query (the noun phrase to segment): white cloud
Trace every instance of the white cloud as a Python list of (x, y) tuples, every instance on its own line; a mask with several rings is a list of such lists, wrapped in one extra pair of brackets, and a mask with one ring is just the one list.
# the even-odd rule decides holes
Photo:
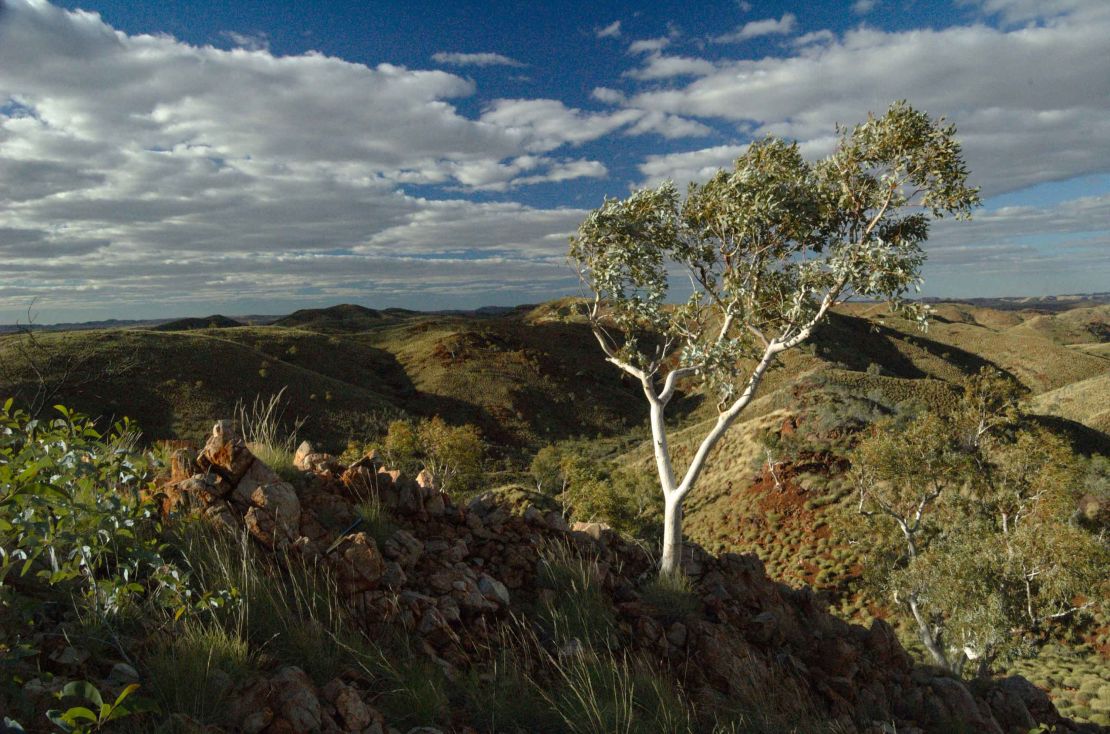
[(652, 80), (667, 79), (685, 76), (705, 76), (714, 72), (717, 68), (715, 64), (705, 59), (679, 56), (669, 56), (658, 54), (652, 54), (641, 67), (627, 71), (624, 76), (642, 80)]
[(852, 6), (852, 11), (859, 15), (865, 15), (869, 13), (879, 4), (879, 0), (855, 0)]
[(251, 51), (269, 51), (270, 47), (269, 35), (264, 32), (246, 33), (242, 33), (226, 30), (219, 34), (236, 46)]
[(438, 63), (459, 66), (477, 66), (481, 67), (494, 66), (524, 67), (523, 63), (502, 54), (489, 52), (470, 53), (448, 52), (441, 52), (433, 53), (432, 59)]
[(1031, 21), (1042, 21), (1064, 16), (1100, 15), (1106, 13), (1107, 7), (1105, 0), (958, 0), (959, 4), (978, 7), (985, 15), (1000, 17), (1004, 22), (1014, 24), (1027, 23)]
[(597, 87), (591, 91), (591, 98), (604, 103), (611, 104), (619, 104), (625, 101), (626, 97), (624, 93), (619, 90), (606, 87)]
[(592, 113), (568, 107), (560, 101), (551, 99), (500, 99), (490, 104), (480, 117), (481, 121), (506, 131), (520, 139), (528, 150), (534, 152), (545, 152), (566, 144), (576, 145), (597, 139), (637, 120), (644, 114), (640, 111), (627, 109), (601, 113)]
[(665, 180), (672, 180), (681, 185), (690, 181), (704, 181), (721, 168), (728, 166), (747, 149), (746, 145), (722, 145), (686, 152), (648, 156), (638, 168), (646, 180), (646, 185), (655, 185)]
[[(262, 49), (193, 47), (166, 36), (131, 36), (112, 29), (95, 13), (63, 10), (38, 1), (8, 0), (0, 25), (0, 180), (20, 182), (0, 189), (0, 321), (11, 320), (38, 294), (54, 309), (91, 313), (91, 308), (184, 311), (189, 303), (266, 303), (364, 298), (408, 299), (409, 305), (470, 298), (485, 302), (501, 293), (529, 291), (528, 299), (569, 288), (564, 241), (551, 236), (573, 230), (583, 211), (425, 199), (400, 190), (398, 185), (433, 183), (464, 190), (508, 190), (532, 184), (606, 175), (604, 163), (542, 154), (639, 119), (646, 113), (617, 111), (615, 121), (567, 110), (566, 120), (586, 123), (590, 134), (561, 136), (532, 125), (465, 118), (450, 102), (474, 94), (474, 82), (442, 71), (421, 71), (385, 64), (371, 67), (313, 53), (279, 58)], [(437, 223), (449, 211), (453, 227)]]
[(645, 39), (638, 40), (631, 43), (628, 48), (629, 54), (649, 53), (653, 53), (661, 51), (665, 48), (670, 45), (671, 41), (669, 37), (664, 36), (659, 38)]
[(771, 35), (787, 35), (793, 32), (797, 24), (797, 17), (791, 13), (786, 13), (779, 19), (772, 18), (749, 22), (730, 33), (717, 36), (712, 39), (715, 43), (737, 43), (759, 37)]
[(595, 30), (595, 34), (597, 38), (616, 38), (621, 36), (621, 20), (617, 20), (608, 25)]
[(1110, 29), (1110, 4), (1105, 11), (1056, 18), (1052, 23), (1006, 31), (981, 25), (900, 32), (860, 29), (819, 45), (811, 44), (792, 56), (717, 63), (717, 71), (681, 86), (630, 95), (626, 104), (634, 108), (731, 121), (755, 136), (774, 134), (806, 141), (829, 135), (837, 123), (850, 124), (860, 120), (868, 110), (881, 111), (893, 100), (903, 98), (934, 115), (945, 115), (956, 124), (975, 180), (990, 195), (1041, 183), (1110, 169), (1110, 60), (1105, 51)]

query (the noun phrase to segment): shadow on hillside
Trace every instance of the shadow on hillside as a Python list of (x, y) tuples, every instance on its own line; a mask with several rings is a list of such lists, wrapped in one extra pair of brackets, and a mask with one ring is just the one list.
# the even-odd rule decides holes
[(930, 339), (925, 332), (911, 335), (889, 327), (880, 325), (863, 318), (834, 313), (830, 313), (827, 319), (817, 330), (812, 339), (823, 358), (835, 361), (855, 371), (866, 371), (872, 363), (880, 365), (891, 376), (914, 379), (939, 376), (926, 371), (909, 356), (900, 351), (896, 344), (909, 342), (937, 359), (953, 365), (966, 375), (974, 374), (985, 367), (993, 368), (1017, 381), (1011, 373), (988, 360), (954, 346)]
[(1046, 415), (1030, 415), (1031, 420), (1055, 434), (1064, 437), (1076, 451), (1087, 456), (1097, 454), (1110, 457), (1110, 435), (1094, 429), (1081, 423), (1058, 416)]

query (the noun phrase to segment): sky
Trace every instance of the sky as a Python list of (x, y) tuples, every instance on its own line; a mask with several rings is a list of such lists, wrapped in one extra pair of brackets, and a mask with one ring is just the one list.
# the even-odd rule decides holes
[(684, 186), (730, 164), (752, 140), (771, 134), (797, 140), (807, 158), (831, 153), (836, 125), (851, 125), (899, 99), (953, 122), (985, 204), (972, 222), (940, 221), (930, 236), (923, 294), (942, 298), (1110, 291), (1110, 4), (1107, 0), (859, 0), (672, 2), (379, 2), (0, 0), (0, 324), (23, 320), (33, 300), (39, 323), (213, 314), (274, 314), (340, 303), (432, 309), (527, 303), (579, 292), (566, 258), (567, 241), (590, 208), (669, 178)]

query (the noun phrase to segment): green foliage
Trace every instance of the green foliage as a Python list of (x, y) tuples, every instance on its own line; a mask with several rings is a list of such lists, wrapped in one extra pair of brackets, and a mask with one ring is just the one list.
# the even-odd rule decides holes
[(190, 595), (179, 572), (162, 557), (158, 538), (158, 507), (141, 495), (150, 475), (146, 459), (125, 448), (134, 432), (127, 421), (117, 423), (109, 434), (100, 434), (89, 419), (57, 405), (58, 419), (37, 421), (14, 409), (10, 400), (0, 410), (0, 592), (12, 593), (17, 579), (21, 589), (42, 588), (80, 600), (82, 610), (101, 622), (139, 613), (143, 606), (172, 607), (188, 603)]
[(551, 496), (557, 495), (566, 490), (569, 479), (564, 469), (564, 458), (559, 448), (552, 443), (541, 448), (534, 456), (529, 467), (529, 471), (538, 491)]
[(610, 461), (592, 457), (568, 447), (559, 451), (558, 475), (565, 488), (557, 498), (569, 507), (575, 520), (604, 522), (620, 532), (639, 538), (652, 538), (658, 535), (658, 527), (662, 514), (662, 498), (652, 477), (629, 467), (617, 465)]
[[(900, 102), (883, 114), (843, 132), (833, 155), (815, 164), (805, 161), (795, 144), (772, 138), (753, 143), (730, 170), (722, 170), (703, 184), (692, 183), (684, 199), (673, 183), (638, 191), (625, 200), (608, 200), (585, 219), (571, 245), (570, 254), (622, 337), (610, 347), (620, 360), (654, 375), (670, 347), (677, 347), (683, 366), (692, 367), (722, 401), (732, 399), (744, 357), (757, 357), (771, 338), (785, 344), (823, 312), (822, 306), (847, 293), (886, 300), (912, 311), (901, 296), (917, 283), (930, 218), (951, 214), (965, 218), (978, 203), (977, 191), (966, 187), (967, 173), (953, 129)], [(688, 301), (677, 309), (668, 305), (669, 269), (673, 264), (688, 270), (696, 287)], [(657, 333), (663, 344), (643, 335)]]
[(73, 706), (64, 711), (60, 710), (49, 710), (46, 716), (60, 729), (68, 734), (82, 734), (103, 730), (108, 723), (126, 717), (132, 713), (132, 709), (123, 704), (139, 687), (136, 683), (125, 687), (113, 702), (105, 702), (100, 691), (93, 685), (85, 681), (75, 681), (66, 684), (58, 694), (59, 700), (78, 698), (89, 704)]
[(1044, 430), (1026, 425), (1017, 407), (1017, 393), (1011, 383), (987, 371), (968, 379), (960, 406), (946, 416), (927, 412), (896, 430), (884, 422), (859, 445), (853, 457), (853, 476), (860, 493), (860, 510), (872, 519), (869, 538), (871, 573), (876, 581), (917, 624), (924, 643), (938, 661), (958, 672), (970, 658), (984, 674), (997, 658), (1033, 654), (1046, 628), (1056, 619), (1084, 612), (1088, 606), (1075, 602), (1105, 603), (1110, 586), (1105, 570), (1110, 564), (1110, 549), (1105, 540), (1073, 521), (1083, 486), (1082, 466), (1065, 442)]
[(463, 494), (473, 492), (481, 487), (486, 449), (477, 428), (473, 425), (451, 426), (438, 416), (416, 422), (400, 420), (391, 423), (383, 440), (382, 449), (387, 464), (413, 474), (425, 468), (434, 476), (443, 490)]

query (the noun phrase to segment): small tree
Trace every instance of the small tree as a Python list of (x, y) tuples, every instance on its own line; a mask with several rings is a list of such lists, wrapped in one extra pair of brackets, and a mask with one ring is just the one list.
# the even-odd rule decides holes
[(482, 466), (485, 454), (485, 448), (477, 428), (473, 425), (449, 426), (440, 417), (436, 416), (429, 420), (422, 421), (418, 429), (419, 440), (425, 457), (424, 465), (440, 483), (442, 490), (471, 491), (479, 485), (482, 477)]
[[(923, 321), (925, 309), (902, 299), (908, 289), (918, 284), (930, 219), (949, 214), (964, 218), (978, 202), (977, 191), (966, 186), (967, 173), (953, 128), (898, 102), (886, 114), (841, 132), (836, 152), (816, 164), (803, 159), (797, 145), (770, 138), (752, 144), (730, 171), (722, 170), (704, 184), (691, 184), (684, 201), (673, 183), (639, 191), (624, 200), (608, 200), (585, 219), (571, 243), (570, 256), (594, 298), (589, 315), (595, 335), (608, 361), (639, 381), (649, 405), (654, 452), (665, 512), (661, 574), (675, 572), (680, 561), (682, 504), (695, 485), (714, 446), (755, 396), (765, 374), (781, 353), (806, 341), (833, 305), (851, 296), (882, 299)], [(668, 443), (665, 410), (683, 378), (697, 379), (717, 403), (718, 416), (681, 476), (676, 473)], [(672, 280), (690, 284), (690, 296), (681, 304), (669, 303)]]

